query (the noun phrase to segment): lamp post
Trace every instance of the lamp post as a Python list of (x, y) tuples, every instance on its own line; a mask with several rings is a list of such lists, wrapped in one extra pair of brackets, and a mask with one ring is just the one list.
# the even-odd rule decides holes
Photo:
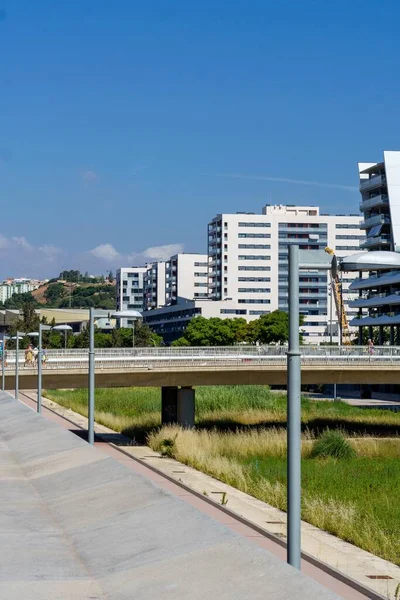
[(5, 391), (5, 363), (6, 357), (5, 359), (6, 345), (6, 340), (10, 337), (3, 334), (3, 339), (2, 358), (2, 391)]
[(113, 313), (109, 314), (109, 318), (113, 318), (119, 320), (126, 318), (132, 320), (132, 346), (134, 349), (135, 343), (135, 321), (136, 321), (142, 318), (142, 314), (138, 311), (134, 310), (128, 310), (116, 311)]
[(38, 358), (37, 369), (37, 413), (41, 414), (42, 396), (42, 371), (43, 349), (42, 332), (50, 330), (53, 328), (51, 326), (39, 323), (39, 332), (31, 332), (26, 335), (33, 337), (38, 337), (38, 351), (37, 360)]
[(287, 562), (296, 568), (300, 570), (301, 558), (301, 418), (300, 402), (301, 380), (301, 363), (299, 349), (298, 331), (299, 297), (299, 269), (310, 270), (330, 270), (334, 280), (337, 275), (338, 271), (368, 271), (400, 269), (400, 253), (385, 251), (373, 251), (365, 253), (358, 253), (342, 258), (330, 255), (322, 250), (304, 250), (300, 251), (298, 246), (294, 245), (289, 247), (289, 344), (287, 356), (287, 385), (288, 419), (287, 423), (288, 467), (287, 473), (288, 487), (287, 526)]
[(17, 331), (15, 336), (11, 337), (10, 339), (16, 340), (16, 348), (15, 369), (15, 399), (18, 400), (19, 398), (19, 340), (23, 338), (25, 334)]
[(53, 330), (60, 331), (64, 331), (64, 340), (65, 344), (64, 345), (66, 350), (67, 344), (67, 332), (72, 330), (73, 329), (70, 325), (64, 324), (61, 325), (57, 325), (52, 328)]
[[(94, 423), (95, 401), (95, 355), (94, 332), (95, 309), (90, 307), (89, 314), (89, 361), (88, 384), (88, 441), (92, 446), (94, 443)], [(125, 311), (119, 311), (109, 314), (109, 318), (121, 319), (122, 318), (128, 318), (134, 321), (142, 317), (140, 312), (132, 310), (127, 310)], [(134, 343), (134, 332), (133, 334), (133, 345)]]

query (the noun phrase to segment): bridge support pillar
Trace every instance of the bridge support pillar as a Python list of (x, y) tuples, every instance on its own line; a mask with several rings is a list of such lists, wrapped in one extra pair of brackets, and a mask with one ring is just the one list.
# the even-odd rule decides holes
[(395, 333), (394, 326), (390, 326), (390, 344), (391, 346), (395, 345)]
[(162, 425), (177, 423), (178, 390), (178, 386), (165, 386), (161, 388), (161, 417)]
[(379, 326), (378, 343), (379, 346), (382, 346), (383, 344), (383, 332), (384, 334), (383, 326)]
[(363, 329), (361, 325), (358, 329), (358, 343), (359, 345), (363, 345)]
[(193, 427), (195, 423), (195, 390), (191, 387), (185, 387), (179, 388), (175, 386), (161, 387), (162, 413), (162, 425), (173, 424), (177, 424), (183, 427)]
[(396, 327), (397, 331), (396, 340), (396, 345), (400, 345), (400, 326), (398, 326)]
[(178, 424), (185, 428), (189, 428), (194, 427), (195, 423), (195, 390), (191, 387), (183, 387), (178, 390), (177, 415), (177, 420)]

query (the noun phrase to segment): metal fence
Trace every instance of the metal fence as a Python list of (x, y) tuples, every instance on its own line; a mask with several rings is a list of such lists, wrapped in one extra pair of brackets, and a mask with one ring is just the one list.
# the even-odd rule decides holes
[[(286, 365), (287, 346), (261, 346), (254, 346), (159, 348), (118, 348), (96, 349), (95, 354), (96, 369), (124, 369), (141, 368), (156, 369), (172, 367), (186, 367), (191, 366), (206, 367), (245, 366), (256, 365), (263, 366)], [(381, 346), (375, 347), (372, 354), (367, 346), (301, 346), (302, 365), (328, 366), (378, 364), (385, 365), (400, 364), (400, 347), (392, 346)], [(64, 350), (46, 350), (46, 359), (45, 368), (57, 370), (70, 369), (88, 369), (88, 349), (66, 349)], [(15, 351), (8, 350), (7, 355), (7, 370), (15, 369)], [(19, 365), (27, 370), (37, 369), (34, 365), (25, 366), (24, 350), (20, 350)]]

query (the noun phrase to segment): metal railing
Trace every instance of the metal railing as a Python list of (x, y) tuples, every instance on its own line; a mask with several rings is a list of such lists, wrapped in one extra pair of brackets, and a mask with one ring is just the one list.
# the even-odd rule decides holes
[[(173, 367), (211, 367), (209, 368), (240, 366), (245, 367), (253, 365), (264, 366), (284, 366), (286, 362), (287, 346), (233, 346), (225, 347), (150, 348), (95, 349), (96, 370), (113, 370), (143, 368), (152, 369), (161, 369)], [(376, 365), (400, 365), (400, 346), (376, 346), (371, 354), (367, 346), (316, 346), (306, 345), (301, 347), (301, 361), (303, 365), (326, 366), (360, 366), (372, 363)], [(46, 350), (45, 370), (88, 369), (88, 351), (84, 349), (69, 349), (65, 350)], [(8, 350), (6, 371), (13, 371), (15, 367), (15, 351)], [(37, 368), (34, 364), (25, 366), (25, 359), (22, 353), (19, 360), (22, 372), (35, 372)]]

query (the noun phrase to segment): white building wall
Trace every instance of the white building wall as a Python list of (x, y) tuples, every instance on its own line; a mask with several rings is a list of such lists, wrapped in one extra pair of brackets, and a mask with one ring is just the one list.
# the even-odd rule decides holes
[[(118, 269), (116, 273), (116, 292), (117, 310), (127, 310), (131, 309), (141, 312), (144, 310), (144, 278), (146, 271), (146, 267), (128, 267)], [(132, 325), (130, 321), (123, 318), (120, 323), (121, 327), (128, 327)]]
[[(209, 225), (209, 296), (216, 300), (232, 300), (237, 308), (237, 316), (243, 316), (248, 320), (256, 319), (261, 315), (277, 309), (287, 310), (288, 286), (288, 269), (287, 260), (288, 246), (294, 242), (308, 249), (323, 249), (328, 245), (341, 257), (357, 252), (364, 234), (360, 230), (361, 216), (344, 216), (319, 215), (319, 207), (282, 206), (265, 206), (262, 214), (241, 213), (217, 215)], [(306, 314), (304, 328), (306, 342), (313, 343), (330, 341), (328, 332), (330, 309), (329, 276), (322, 272), (301, 272), (300, 291), (301, 311)], [(356, 275), (346, 274), (343, 284), (345, 310), (349, 296), (348, 287)], [(336, 321), (336, 312), (334, 308), (332, 320)], [(332, 340), (337, 341), (335, 334)]]
[(208, 292), (207, 285), (207, 263), (208, 257), (204, 254), (197, 254), (181, 253), (171, 257), (166, 263), (165, 276), (165, 300), (166, 304), (179, 304), (188, 300), (198, 299), (206, 297)]

